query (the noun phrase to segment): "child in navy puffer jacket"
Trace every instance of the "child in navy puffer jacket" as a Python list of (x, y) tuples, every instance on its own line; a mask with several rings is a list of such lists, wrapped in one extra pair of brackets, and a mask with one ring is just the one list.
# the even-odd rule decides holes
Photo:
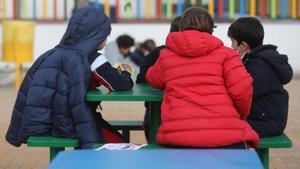
[(288, 92), (284, 89), (283, 85), (287, 84), (292, 79), (293, 73), (292, 68), (288, 62), (288, 56), (279, 53), (276, 46), (272, 45), (263, 45), (264, 30), (262, 25), (257, 18), (249, 17), (239, 18), (239, 19), (232, 23), (228, 31), (228, 35), (232, 41), (232, 47), (238, 51), (242, 57), (243, 62), (247, 70), (251, 75), (254, 80), (253, 83), (253, 100), (250, 114), (247, 120), (254, 130), (262, 137), (272, 136), (281, 134), (284, 130), (287, 123), (289, 97)]

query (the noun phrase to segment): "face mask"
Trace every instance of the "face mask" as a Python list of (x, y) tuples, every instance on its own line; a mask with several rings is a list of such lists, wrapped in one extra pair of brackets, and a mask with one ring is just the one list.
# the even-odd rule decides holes
[(146, 51), (144, 55), (145, 56), (149, 54), (151, 52), (147, 51)]
[(242, 48), (241, 43), (238, 47), (238, 49), (236, 50), (240, 55), (242, 59), (244, 59), (242, 58), (246, 55), (246, 51), (245, 50), (241, 53), (240, 51), (242, 51), (241, 46)]

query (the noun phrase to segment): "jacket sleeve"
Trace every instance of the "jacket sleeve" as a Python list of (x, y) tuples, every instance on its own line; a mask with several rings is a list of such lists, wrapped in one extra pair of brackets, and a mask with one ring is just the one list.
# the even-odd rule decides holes
[[(103, 85), (110, 91), (121, 91), (128, 90), (132, 89), (133, 85), (133, 82), (130, 75), (127, 71), (123, 71), (121, 72), (117, 69), (111, 66), (112, 65), (108, 62), (107, 62), (104, 55), (100, 55), (96, 60), (95, 61), (91, 66), (92, 70), (92, 75), (94, 83), (96, 86)], [(101, 58), (99, 59), (103, 61), (101, 61), (100, 62), (98, 58)], [(98, 62), (97, 63), (97, 59), (98, 59)], [(95, 64), (96, 66), (92, 65)]]
[[(86, 102), (87, 101), (83, 101), (78, 103), (71, 106), (72, 115), (72, 119), (75, 127), (76, 135), (78, 138), (80, 142), (81, 147), (84, 148), (92, 148), (92, 146), (96, 143), (103, 143), (104, 141), (100, 134), (100, 132), (98, 128), (97, 127), (95, 120), (91, 111)], [(78, 92), (78, 91), (74, 91), (76, 90), (75, 88), (73, 92)]]
[[(67, 75), (68, 77), (68, 110), (70, 113), (76, 134), (76, 136), (79, 140), (82, 148), (92, 148), (92, 145), (96, 143), (103, 143), (103, 138), (101, 138), (100, 132), (97, 127), (94, 117), (86, 101), (86, 96), (88, 88), (87, 78), (91, 78), (89, 73), (85, 71), (83, 64), (77, 64), (75, 67), (72, 63), (72, 69), (68, 71)], [(72, 59), (77, 61), (80, 59)], [(69, 67), (70, 63), (65, 67)]]
[(246, 119), (249, 115), (252, 101), (252, 81), (253, 81), (251, 77), (247, 72), (238, 54), (234, 52), (231, 52), (225, 59), (223, 66), (224, 78), (226, 87), (229, 94), (234, 104), (242, 119)]
[(162, 76), (163, 72), (160, 64), (160, 57), (155, 64), (149, 68), (149, 69), (146, 74), (146, 79), (149, 84), (156, 88), (160, 89), (164, 89), (165, 87), (165, 82), (163, 80), (163, 74)]

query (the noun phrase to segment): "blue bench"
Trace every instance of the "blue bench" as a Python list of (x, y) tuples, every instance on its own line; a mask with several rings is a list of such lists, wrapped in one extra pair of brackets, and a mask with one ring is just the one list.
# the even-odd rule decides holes
[[(288, 137), (287, 135), (283, 134), (281, 135), (272, 137), (262, 138), (261, 139), (258, 147), (256, 150), (256, 151), (259, 156), (262, 163), (263, 164), (265, 169), (269, 169), (269, 149), (274, 148), (291, 148), (292, 146), (292, 142)], [(167, 148), (157, 144), (151, 144), (142, 148), (147, 149), (156, 149)]]
[[(27, 145), (30, 147), (48, 147), (50, 150), (50, 160), (51, 160), (61, 151), (65, 151), (63, 150), (67, 147), (79, 148), (79, 143), (78, 139), (67, 139), (51, 137), (35, 137), (31, 136), (27, 141)], [(260, 141), (259, 147), (256, 150), (265, 168), (265, 169), (269, 169), (269, 149), (274, 148), (291, 148), (292, 146), (292, 141), (284, 134), (274, 137), (262, 138)], [(149, 145), (143, 148), (144, 149), (158, 149), (167, 148), (157, 144), (149, 144)], [(116, 129), (118, 129), (122, 130), (122, 125), (117, 125)], [(93, 146), (95, 148), (99, 147), (103, 144), (97, 144)], [(131, 128), (127, 128), (128, 130)], [(134, 129), (138, 129), (138, 126), (137, 128)]]

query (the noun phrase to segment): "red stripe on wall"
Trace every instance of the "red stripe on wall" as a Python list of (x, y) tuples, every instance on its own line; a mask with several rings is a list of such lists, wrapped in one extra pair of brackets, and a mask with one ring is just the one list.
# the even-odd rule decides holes
[(261, 17), (264, 18), (266, 17), (266, 4), (265, 0), (261, 0), (261, 5), (260, 6), (261, 10), (260, 8), (261, 12)]
[(218, 11), (218, 15), (219, 19), (224, 19), (224, 0), (218, 0), (218, 6), (219, 4)]
[(53, 0), (53, 7), (54, 5), (53, 9), (54, 11), (53, 10), (54, 16), (55, 21), (57, 18), (57, 0)]
[(117, 21), (119, 18), (119, 0), (116, 0), (115, 9), (115, 17)]
[(157, 15), (157, 19), (161, 19), (161, 11), (162, 13), (161, 6), (161, 0), (157, 0), (156, 3)]
[(13, 19), (17, 19), (17, 0), (13, 0)]

